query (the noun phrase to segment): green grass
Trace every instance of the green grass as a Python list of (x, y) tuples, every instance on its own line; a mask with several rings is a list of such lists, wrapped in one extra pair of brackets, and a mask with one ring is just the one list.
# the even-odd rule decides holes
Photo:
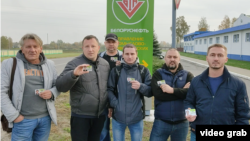
[[(70, 57), (75, 57), (80, 55), (81, 54), (83, 53), (81, 52), (77, 52), (79, 53), (67, 53), (57, 54), (45, 55), (47, 59), (61, 58)], [(12, 57), (1, 57), (1, 62), (6, 59), (10, 58)]]
[[(228, 63), (227, 61), (226, 65), (240, 68), (250, 70), (250, 62), (248, 61), (243, 61), (231, 59), (228, 59)], [(197, 59), (206, 61), (206, 57), (205, 55), (201, 55), (190, 53), (188, 53), (180, 52), (180, 55), (183, 56), (184, 56)]]

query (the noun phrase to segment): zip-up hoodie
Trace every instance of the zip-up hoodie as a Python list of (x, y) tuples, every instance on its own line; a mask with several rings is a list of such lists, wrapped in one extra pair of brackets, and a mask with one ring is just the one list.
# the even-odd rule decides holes
[(41, 65), (45, 64), (47, 60), (46, 59), (43, 53), (41, 53), (39, 57), (40, 61), (40, 63), (38, 64), (32, 64), (28, 62), (25, 58), (24, 54), (22, 54), (21, 50), (17, 53), (16, 57), (24, 62), (25, 85), (24, 89), (23, 98), (20, 114), (24, 116), (24, 118), (31, 119), (40, 118), (49, 115), (46, 104), (46, 100), (42, 99), (42, 98), (35, 94), (35, 90), (38, 89), (44, 89), (44, 82), (43, 71)]

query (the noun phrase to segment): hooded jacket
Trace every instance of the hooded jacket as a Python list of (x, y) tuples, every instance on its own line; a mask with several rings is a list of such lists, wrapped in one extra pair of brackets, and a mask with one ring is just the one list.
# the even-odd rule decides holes
[[(141, 79), (141, 75), (138, 69), (139, 61), (137, 58), (136, 62), (132, 65), (128, 65), (122, 58), (121, 62), (122, 68), (120, 73), (119, 80), (117, 86), (115, 86), (115, 84), (116, 68), (113, 68), (110, 73), (108, 84), (108, 88), (110, 107), (114, 107), (114, 111), (113, 118), (119, 122), (128, 125), (136, 123), (143, 119), (143, 113), (142, 109), (143, 105), (141, 100), (140, 95), (145, 95), (143, 96), (151, 97), (152, 96), (151, 87), (151, 76), (149, 70), (147, 69), (145, 76), (145, 81), (143, 84)], [(135, 78), (139, 83), (140, 81), (140, 88), (137, 90), (131, 88), (131, 83), (127, 81), (127, 78)], [(117, 87), (118, 94), (117, 98), (114, 93), (115, 91), (115, 87)]]
[(223, 75), (223, 79), (222, 83), (218, 87), (217, 92), (213, 95), (208, 76), (209, 72), (209, 69), (207, 69), (201, 74), (196, 77), (192, 80), (191, 85), (188, 91), (187, 96), (184, 102), (186, 108), (196, 109), (197, 116), (194, 122), (191, 122), (192, 131), (196, 131), (196, 125), (227, 125), (249, 125), (249, 100), (246, 89), (246, 86), (244, 82), (238, 78), (234, 76), (229, 73), (226, 67), (224, 67)]
[[(6, 117), (9, 122), (9, 127), (12, 128), (13, 126), (13, 122), (20, 114), (23, 98), (25, 83), (24, 65), (30, 65), (26, 63), (28, 62), (23, 61), (21, 50), (17, 53), (16, 60), (17, 58), (17, 64), (14, 77), (13, 87), (13, 91), (12, 102), (9, 98), (8, 93), (10, 81), (12, 67), (13, 65), (13, 60), (12, 58), (2, 61), (1, 72), (1, 109), (3, 113)], [(45, 90), (49, 90), (52, 92), (54, 99), (60, 94), (57, 90), (55, 86), (56, 79), (57, 77), (57, 73), (53, 61), (49, 60), (46, 59), (43, 53), (41, 53), (39, 57), (40, 57), (40, 60), (43, 60), (41, 66), (43, 71), (44, 79), (44, 88)], [(48, 99), (50, 100), (46, 100), (46, 103), (49, 115), (54, 123), (57, 124), (57, 120), (56, 111), (54, 104), (54, 100), (52, 99)]]

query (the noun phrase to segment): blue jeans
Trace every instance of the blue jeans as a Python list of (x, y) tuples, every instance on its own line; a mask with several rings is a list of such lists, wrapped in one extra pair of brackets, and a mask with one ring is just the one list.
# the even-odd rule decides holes
[(101, 133), (100, 140), (101, 141), (111, 141), (110, 136), (110, 131), (109, 133), (110, 127), (110, 117), (109, 119), (107, 115), (105, 122), (104, 121), (104, 125)]
[(189, 125), (188, 121), (184, 121), (180, 123), (176, 124), (170, 124), (163, 121), (159, 119), (155, 119), (151, 133), (150, 137), (150, 141), (166, 141), (169, 137), (170, 135), (171, 141), (186, 141), (187, 136), (188, 132)]
[(196, 134), (191, 131), (190, 141), (196, 141)]
[(112, 123), (113, 139), (115, 141), (125, 141), (125, 130), (127, 126), (128, 126), (128, 127), (130, 131), (131, 137), (131, 141), (140, 141), (142, 140), (143, 130), (143, 120), (140, 121), (134, 124), (128, 125), (115, 121), (117, 120), (112, 119)]
[(36, 119), (24, 119), (20, 122), (16, 123), (14, 123), (12, 132), (11, 141), (47, 141), (50, 133), (51, 125), (51, 120), (50, 116), (45, 116), (47, 117), (44, 117)]

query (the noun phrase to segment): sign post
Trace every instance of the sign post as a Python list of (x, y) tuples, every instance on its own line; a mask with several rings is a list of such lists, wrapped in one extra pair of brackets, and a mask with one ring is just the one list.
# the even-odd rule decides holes
[[(141, 65), (143, 65), (149, 69), (152, 75), (153, 46), (153, 24), (154, 18), (153, 20), (154, 8), (154, 0), (107, 0), (107, 33), (114, 33), (118, 36), (119, 44), (118, 50), (122, 50), (125, 45), (129, 43), (133, 44), (137, 47), (139, 60)], [(146, 104), (146, 110), (151, 110), (151, 98), (150, 100), (150, 105)], [(146, 99), (147, 104), (148, 99)], [(150, 109), (148, 107), (149, 105)]]
[(180, 1), (182, 0), (172, 0), (172, 48), (176, 48), (176, 9), (178, 9), (180, 4)]

